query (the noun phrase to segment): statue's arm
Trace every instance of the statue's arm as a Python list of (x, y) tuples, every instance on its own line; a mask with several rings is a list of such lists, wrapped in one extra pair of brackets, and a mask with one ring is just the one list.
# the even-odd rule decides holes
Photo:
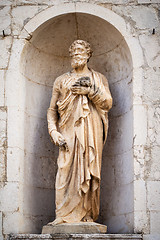
[(59, 130), (57, 129), (58, 121), (58, 111), (57, 102), (59, 98), (60, 94), (59, 87), (59, 82), (56, 78), (56, 80), (53, 87), (52, 96), (50, 104), (50, 108), (49, 106), (47, 114), (48, 127), (49, 133), (54, 143), (59, 146), (68, 151), (68, 146), (65, 139), (61, 133), (57, 131)]
[(58, 115), (57, 102), (59, 97), (59, 93), (58, 84), (55, 82), (53, 87), (52, 96), (49, 108), (48, 107), (47, 115), (48, 127), (49, 133), (51, 136), (51, 133), (55, 130), (57, 131)]
[(112, 97), (110, 92), (108, 83), (107, 79), (103, 76), (102, 77), (101, 82), (99, 86), (96, 86), (96, 84), (93, 86), (92, 86), (88, 95), (89, 99), (96, 105), (96, 107), (101, 109), (105, 111), (109, 111), (110, 108), (111, 110), (112, 104)]

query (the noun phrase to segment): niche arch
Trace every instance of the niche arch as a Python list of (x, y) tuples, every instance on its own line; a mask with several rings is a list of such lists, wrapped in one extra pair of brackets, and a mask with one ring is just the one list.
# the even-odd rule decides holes
[(103, 154), (102, 173), (101, 196), (101, 206), (99, 222), (107, 224), (109, 233), (132, 233), (134, 230), (134, 192), (133, 177), (134, 173), (133, 158), (133, 96), (133, 80), (134, 67), (137, 63), (133, 57), (129, 47), (132, 43), (127, 36), (125, 24), (123, 19), (109, 10), (101, 7), (90, 4), (69, 4), (65, 6), (52, 7), (40, 13), (28, 22), (22, 31), (21, 36), (32, 36), (30, 40), (25, 44), (21, 57), (20, 71), (25, 81), (25, 87), (26, 91), (25, 98), (25, 129), (30, 129), (24, 132), (25, 158), (23, 201), (23, 208), (24, 216), (32, 216), (34, 219), (32, 226), (32, 233), (40, 233), (42, 226), (52, 220), (54, 215), (54, 190), (57, 153), (57, 148), (51, 144), (47, 130), (46, 112), (50, 101), (53, 83), (56, 77), (70, 70), (70, 64), (68, 51), (69, 45), (76, 39), (84, 39), (91, 43), (93, 50), (93, 56), (89, 63), (91, 68), (102, 73), (107, 77), (113, 97), (114, 101), (113, 107), (109, 115), (110, 125), (107, 143), (104, 148)]

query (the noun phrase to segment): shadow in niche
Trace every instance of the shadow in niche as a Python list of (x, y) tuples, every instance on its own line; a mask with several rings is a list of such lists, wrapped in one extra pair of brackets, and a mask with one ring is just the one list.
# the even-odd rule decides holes
[[(31, 110), (28, 110), (29, 106), (26, 106), (25, 131), (25, 150), (26, 148), (25, 155), (24, 186), (24, 213), (26, 217), (26, 222), (30, 221), (29, 225), (30, 233), (41, 233), (41, 228), (49, 222), (54, 220), (55, 216), (55, 182), (57, 167), (58, 148), (51, 143), (48, 131), (48, 127), (46, 115), (51, 95), (51, 90), (48, 91), (50, 92), (46, 97), (45, 92), (41, 92), (41, 99), (37, 105), (36, 103), (36, 115), (27, 112)], [(41, 100), (45, 102), (46, 108), (45, 106), (43, 110), (41, 107)], [(32, 91), (28, 92), (29, 97), (31, 97)], [(29, 86), (26, 87), (30, 88)]]
[[(99, 222), (107, 225), (109, 233), (128, 233), (133, 231), (133, 183), (132, 132), (132, 62), (130, 53), (128, 47), (121, 34), (109, 23), (95, 16), (87, 14), (76, 13), (77, 21), (75, 23), (75, 14), (68, 14), (60, 16), (47, 22), (38, 28), (23, 52), (22, 63), (23, 67), (22, 72), (25, 78), (26, 84), (25, 128), (25, 150), (24, 197), (23, 208), (29, 233), (40, 233), (42, 226), (55, 219), (55, 199), (55, 178), (57, 167), (58, 148), (51, 143), (48, 132), (46, 115), (50, 100), (54, 79), (70, 69), (70, 64), (68, 52), (69, 45), (77, 38), (77, 23), (78, 25), (78, 37), (91, 43), (94, 53), (89, 65), (93, 69), (102, 73), (108, 78), (114, 102), (114, 105), (109, 114), (109, 130), (107, 142), (103, 150), (102, 171), (101, 196), (101, 207), (100, 211)], [(126, 203), (126, 195), (130, 203)]]

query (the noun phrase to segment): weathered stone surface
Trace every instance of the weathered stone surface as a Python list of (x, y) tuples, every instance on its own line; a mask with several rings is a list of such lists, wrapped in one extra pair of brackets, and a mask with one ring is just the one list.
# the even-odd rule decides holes
[[(19, 228), (21, 220), (20, 217), (21, 214), (20, 213), (18, 210), (18, 208), (16, 212), (16, 210), (8, 212), (6, 211), (2, 213), (4, 213), (3, 216), (4, 214), (3, 219), (3, 233), (4, 235), (8, 234), (8, 229), (9, 229), (11, 233), (15, 233), (19, 232)], [(15, 194), (13, 191), (12, 194)]]
[(2, 232), (2, 224), (3, 220), (2, 219), (2, 212), (0, 212), (0, 238), (1, 240)]
[(13, 34), (15, 35), (19, 35), (20, 33), (20, 32), (25, 24), (27, 24), (28, 21), (38, 13), (42, 11), (43, 9), (47, 7), (48, 6), (33, 6), (27, 5), (29, 6), (20, 6), (14, 7), (12, 12), (13, 22)]
[(80, 233), (87, 234), (102, 233), (106, 233), (107, 231), (107, 226), (96, 223), (92, 222), (94, 223), (76, 223), (70, 224), (68, 223), (56, 225), (48, 225), (44, 226), (42, 230), (42, 234), (67, 234)]
[(151, 234), (160, 234), (160, 227), (159, 229), (160, 223), (160, 211), (152, 211), (150, 212), (151, 220), (150, 218), (151, 230)]
[(71, 240), (75, 239), (80, 240), (91, 239), (100, 240), (98, 239), (115, 240), (126, 240), (124, 239), (132, 240), (132, 239), (136, 240), (140, 240), (142, 239), (142, 235), (140, 234), (53, 234), (55, 235), (49, 234), (11, 234), (9, 237), (10, 240), (18, 240), (27, 239), (25, 240), (36, 239), (34, 240), (39, 239), (37, 240), (46, 239), (46, 240), (50, 239), (59, 240), (57, 239), (63, 240), (67, 240), (67, 239)]
[[(134, 137), (134, 144), (136, 145), (140, 145), (144, 144), (145, 145), (147, 141), (147, 109), (145, 105), (134, 105), (133, 107), (134, 123), (134, 131), (133, 135)], [(143, 134), (138, 134), (141, 132), (143, 132)], [(141, 116), (140, 118), (138, 117)]]
[(141, 4), (148, 4), (159, 3), (159, 0), (138, 0), (138, 3)]
[(11, 5), (13, 1), (11, 0), (1, 0), (0, 3), (0, 5), (4, 6)]
[(6, 180), (6, 156), (7, 140), (7, 127), (6, 123), (7, 117), (7, 108), (5, 107), (1, 107), (0, 110), (0, 137), (1, 135), (0, 140), (0, 181), (2, 181), (2, 182)]
[[(155, 37), (156, 36), (150, 34), (146, 35), (147, 34), (143, 34), (139, 36), (139, 38), (144, 54), (146, 62), (150, 67), (154, 68), (155, 71), (154, 71), (156, 74), (156, 69), (158, 72), (158, 68), (157, 70), (156, 68), (159, 61), (160, 62), (159, 45), (159, 39)], [(157, 35), (157, 31), (156, 29), (156, 33)]]
[(9, 61), (8, 63), (9, 59), (9, 58), (11, 51), (12, 37), (8, 36), (10, 37), (5, 37), (4, 39), (0, 39), (0, 47), (1, 51), (0, 58), (0, 69), (4, 69), (8, 67)]
[(11, 182), (14, 181), (22, 181), (24, 176), (23, 175), (23, 169), (21, 165), (21, 162), (24, 157), (24, 151), (20, 149), (17, 147), (9, 147), (7, 150), (7, 180)]
[(148, 199), (148, 203), (147, 206), (149, 210), (156, 211), (160, 211), (160, 181), (148, 181), (147, 184)]
[[(8, 2), (10, 1), (6, 1), (6, 4), (2, 5), (0, 8), (1, 23), (0, 26), (0, 36), (3, 37), (11, 34), (11, 7), (9, 6), (7, 6), (7, 2), (10, 3)], [(0, 5), (1, 5), (3, 1), (0, 1)]]
[[(136, 27), (140, 29), (144, 29), (155, 28), (158, 26), (158, 18), (154, 9), (151, 9), (147, 7), (136, 7), (131, 10), (131, 17), (136, 24)], [(149, 18), (149, 22), (148, 20)]]
[(134, 186), (136, 190), (135, 194), (134, 195), (135, 202), (134, 207), (135, 211), (144, 211), (145, 213), (146, 209), (146, 192), (145, 181), (143, 180), (137, 180), (135, 181), (134, 182)]
[[(7, 198), (6, 204), (4, 198), (0, 199), (12, 212), (4, 212), (3, 227), (3, 233), (17, 232), (23, 230), (29, 232), (40, 232), (42, 223), (48, 222), (48, 216), (34, 216), (33, 213), (44, 212), (44, 208), (38, 198), (42, 196), (42, 201), (48, 198), (43, 198), (43, 194), (51, 195), (45, 188), (52, 188), (54, 183), (54, 172), (56, 167), (55, 152), (47, 138), (45, 116), (51, 92), (51, 87), (55, 77), (69, 70), (68, 58), (63, 53), (77, 33), (85, 39), (94, 43), (99, 50), (96, 55), (97, 60), (90, 64), (99, 71), (105, 69), (104, 73), (108, 78), (116, 101), (111, 114), (115, 119), (111, 120), (108, 147), (105, 146), (103, 166), (102, 170), (105, 181), (102, 180), (102, 208), (100, 216), (101, 221), (108, 223), (112, 232), (126, 232), (133, 231), (133, 224), (135, 232), (145, 232), (144, 240), (159, 240), (159, 183), (160, 175), (159, 152), (160, 136), (159, 131), (160, 125), (159, 100), (160, 78), (159, 69), (159, 35), (158, 16), (160, 19), (159, 6), (160, 0), (84, 0), (80, 1), (56, 0), (0, 0), (0, 14), (1, 18), (0, 33), (1, 38), (0, 45), (0, 67), (2, 71), (0, 75), (0, 106), (6, 104), (12, 108), (8, 112), (8, 120), (6, 115), (4, 119), (10, 126), (7, 131), (10, 146), (6, 154), (3, 147), (5, 140), (4, 134), (2, 130), (1, 145), (0, 181), (6, 180), (6, 173), (9, 181), (20, 181), (29, 185), (25, 189), (25, 195), (22, 201), (23, 187), (17, 192), (14, 187), (10, 188), (19, 198), (19, 203), (26, 208), (27, 217), (22, 216), (22, 222), (18, 220), (18, 215), (13, 205), (13, 210), (9, 202), (10, 195), (6, 186), (2, 183), (3, 193)], [(36, 16), (42, 9), (47, 8), (51, 9), (53, 5), (57, 7), (50, 11), (50, 18), (56, 13), (79, 10), (84, 13), (92, 12), (89, 17), (87, 14), (77, 15), (78, 23), (76, 28), (74, 13), (71, 19), (66, 17), (62, 18), (58, 17), (56, 21), (51, 20), (49, 28), (43, 26), (39, 36), (35, 40), (34, 44), (38, 49), (33, 46), (24, 51), (23, 47), (25, 43), (18, 39), (18, 35), (25, 24)], [(34, 19), (27, 30), (35, 29), (39, 22), (43, 23), (44, 19), (48, 19), (48, 13), (44, 12), (44, 16)], [(12, 42), (10, 37), (3, 38), (3, 30), (6, 35), (11, 34), (11, 18), (13, 32), (16, 38), (11, 49)], [(126, 196), (133, 201), (136, 211), (129, 213), (131, 202), (127, 203), (125, 199)], [(61, 58), (52, 55), (58, 50), (56, 42), (61, 46)], [(133, 172), (135, 181), (133, 198), (130, 184)], [(95, 15), (105, 16), (108, 24), (93, 17)], [(3, 83), (4, 69), (11, 68), (6, 74), (7, 81)], [(140, 106), (132, 112), (132, 106), (136, 104)], [(104, 6), (103, 11), (96, 9), (98, 5)], [(23, 76), (18, 77), (19, 65)], [(112, 14), (105, 13), (105, 9), (111, 9)], [(24, 31), (22, 38), (28, 37), (28, 33)], [(42, 139), (41, 144), (34, 144), (38, 139)], [(30, 201), (30, 204), (21, 204), (24, 201)], [(114, 26), (120, 30), (117, 35)], [(30, 192), (30, 186), (33, 182), (34, 186)], [(106, 158), (107, 153), (111, 154), (110, 158)], [(75, 29), (73, 38), (71, 29)], [(130, 100), (130, 104), (126, 104), (125, 100)], [(127, 110), (126, 116), (120, 116)], [(131, 152), (134, 148), (134, 160)], [(41, 188), (38, 192), (34, 187)], [(112, 18), (113, 13), (118, 13)], [(124, 37), (125, 41), (119, 42)], [(129, 120), (134, 119), (134, 124)], [(3, 121), (0, 128), (4, 127)], [(29, 129), (34, 134), (29, 134)], [(39, 131), (35, 136), (34, 131)], [(28, 140), (23, 144), (28, 135)], [(155, 34), (153, 34), (153, 28), (155, 28)], [(46, 175), (49, 168), (49, 176)], [(136, 135), (132, 136), (133, 130)], [(4, 100), (4, 89), (6, 99)], [(39, 98), (44, 100), (38, 102)], [(134, 168), (131, 167), (134, 161)], [(111, 187), (107, 186), (108, 181)], [(21, 64), (23, 57), (23, 67)], [(61, 11), (58, 6), (61, 5)], [(131, 57), (128, 56), (131, 51)], [(23, 131), (25, 127), (25, 136)], [(66, 10), (67, 5), (69, 10)], [(147, 192), (146, 187), (147, 180)]]
[(134, 225), (135, 223), (134, 230), (136, 232), (144, 232), (145, 234), (149, 233), (149, 226), (148, 228), (150, 220), (146, 211), (134, 211)]
[(0, 181), (2, 181), (6, 180), (6, 150), (2, 147), (0, 147)]
[[(18, 197), (19, 187), (17, 182), (9, 182), (4, 186), (5, 187), (0, 189), (0, 197), (1, 195), (0, 204), (1, 202), (0, 207), (0, 211), (11, 212), (17, 211), (17, 210), (19, 206), (18, 201), (19, 201)], [(5, 200), (8, 199), (7, 201)], [(11, 200), (12, 198), (12, 202)]]
[(147, 235), (143, 235), (143, 240), (159, 240), (159, 236), (160, 236), (159, 234), (145, 234)]
[(4, 99), (5, 89), (4, 84), (5, 86), (4, 81), (5, 83), (4, 76), (4, 70), (0, 70), (0, 77), (1, 81), (0, 88), (0, 107), (3, 106), (4, 106)]

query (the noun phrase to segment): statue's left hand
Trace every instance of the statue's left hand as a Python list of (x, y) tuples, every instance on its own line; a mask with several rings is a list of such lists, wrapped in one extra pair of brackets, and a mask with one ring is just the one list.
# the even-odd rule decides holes
[(73, 93), (73, 94), (86, 95), (90, 92), (90, 87), (76, 86), (72, 86), (71, 89)]

